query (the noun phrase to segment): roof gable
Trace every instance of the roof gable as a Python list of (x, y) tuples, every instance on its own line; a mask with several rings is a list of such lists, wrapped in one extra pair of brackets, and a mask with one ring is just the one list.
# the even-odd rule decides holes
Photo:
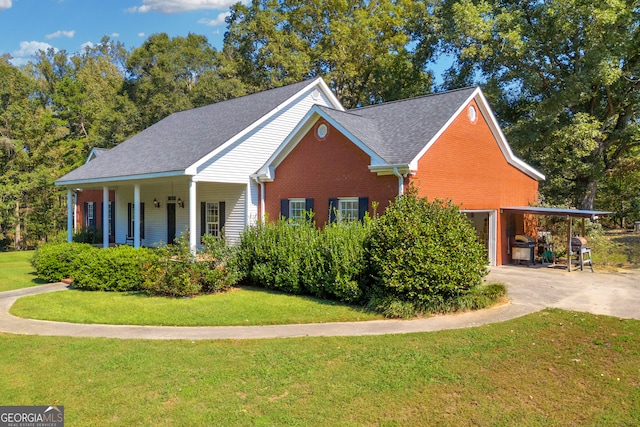
[(93, 159), (89, 164), (85, 164), (59, 179), (56, 183), (62, 185), (69, 183), (106, 181), (133, 178), (184, 174), (188, 168), (208, 157), (211, 153), (224, 147), (230, 141), (235, 140), (249, 129), (258, 125), (293, 100), (301, 93), (315, 87), (328, 94), (337, 108), (342, 108), (321, 78), (311, 81), (306, 81), (172, 114), (110, 150)]
[[(472, 87), (380, 104), (341, 112), (324, 107), (317, 107), (315, 111), (317, 116), (308, 115), (306, 120), (317, 120), (318, 116), (322, 116), (352, 141), (371, 156), (372, 160), (370, 168), (379, 172), (403, 165), (403, 170), (417, 170), (419, 160), (471, 101), (475, 100), (507, 162), (536, 180), (544, 180), (544, 175), (525, 163), (514, 155), (499, 125), (480, 88)], [(269, 168), (274, 169), (282, 160), (283, 153), (290, 152), (290, 148), (281, 147), (264, 167), (259, 171), (258, 175), (268, 174), (264, 178), (270, 178), (274, 171), (268, 172)], [(294, 131), (283, 143), (296, 145), (302, 136)], [(296, 129), (305, 129), (304, 122)]]

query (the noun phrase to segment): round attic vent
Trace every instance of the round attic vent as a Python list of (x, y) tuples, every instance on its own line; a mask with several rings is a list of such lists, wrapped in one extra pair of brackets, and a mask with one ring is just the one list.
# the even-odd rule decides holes
[(468, 116), (471, 122), (474, 123), (476, 122), (477, 118), (477, 113), (476, 109), (473, 105), (468, 107)]
[(311, 95), (314, 100), (318, 100), (320, 96), (320, 94), (318, 90), (317, 89), (315, 90), (311, 93)]
[(328, 128), (326, 124), (320, 124), (317, 128), (317, 136), (320, 138), (325, 138), (328, 132)]

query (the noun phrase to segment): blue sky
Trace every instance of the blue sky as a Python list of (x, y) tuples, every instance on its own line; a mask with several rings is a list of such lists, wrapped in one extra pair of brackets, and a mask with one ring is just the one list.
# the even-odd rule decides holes
[(97, 44), (104, 35), (123, 43), (127, 49), (139, 47), (149, 35), (165, 31), (170, 37), (185, 36), (189, 33), (201, 34), (206, 36), (214, 47), (221, 48), (225, 29), (224, 18), (228, 15), (229, 7), (238, 0), (0, 0), (0, 55), (8, 53), (13, 57), (12, 64), (19, 65), (26, 63), (37, 50), (43, 50), (51, 47), (71, 53), (81, 51), (86, 44)]

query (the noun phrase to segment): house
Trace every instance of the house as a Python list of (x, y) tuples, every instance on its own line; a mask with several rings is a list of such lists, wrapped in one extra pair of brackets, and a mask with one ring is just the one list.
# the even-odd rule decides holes
[[(73, 190), (73, 210), (73, 229), (75, 233), (81, 230), (104, 230), (104, 218), (107, 218), (107, 226), (109, 243), (115, 243), (115, 223), (113, 219), (115, 216), (115, 191), (109, 190), (106, 215), (105, 217), (103, 194), (102, 190), (89, 189), (85, 190), (79, 188)], [(87, 157), (85, 164), (96, 158), (100, 155), (108, 151), (108, 149), (98, 148), (93, 148)]]
[[(72, 238), (74, 223), (74, 196), (92, 198), (95, 222), (103, 227), (105, 248), (109, 243), (109, 222), (97, 220), (106, 217), (105, 206), (112, 205), (113, 242), (150, 246), (173, 241), (179, 234), (189, 230), (191, 247), (196, 248), (203, 233), (218, 234), (224, 227), (225, 237), (234, 242), (246, 226), (256, 221), (258, 215), (259, 185), (251, 177), (269, 158), (313, 106), (324, 106), (342, 112), (343, 107), (321, 78), (319, 78), (173, 114), (110, 150), (93, 152), (86, 163), (57, 180), (56, 185), (67, 188), (68, 220), (68, 241)], [(96, 193), (102, 194), (101, 205), (95, 198)]]
[(275, 152), (253, 177), (262, 185), (260, 209), (271, 218), (285, 217), (297, 218), (312, 207), (315, 221), (320, 224), (343, 218), (356, 218), (372, 212), (372, 203), (377, 201), (379, 214), (397, 196), (413, 185), (421, 196), (451, 200), (465, 212), (476, 228), (479, 238), (486, 246), (491, 265), (498, 265), (510, 262), (510, 238), (525, 232), (525, 215), (506, 214), (501, 211), (502, 207), (532, 205), (537, 199), (538, 181), (545, 179), (541, 173), (514, 156), (480, 88), (466, 88), (346, 111), (319, 105), (312, 108)]

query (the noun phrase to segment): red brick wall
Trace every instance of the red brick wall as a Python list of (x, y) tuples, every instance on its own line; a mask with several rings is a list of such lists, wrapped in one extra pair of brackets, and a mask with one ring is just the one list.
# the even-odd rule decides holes
[[(77, 193), (76, 227), (79, 229), (83, 227), (85, 223), (84, 203), (91, 202), (96, 202), (96, 224), (101, 225), (102, 223), (102, 211), (101, 206), (103, 199), (103, 190), (98, 190), (85, 189)], [(115, 191), (109, 191), (109, 201), (114, 202), (115, 200)]]
[[(500, 214), (499, 207), (527, 205), (536, 200), (538, 187), (537, 181), (507, 163), (477, 105), (473, 102), (478, 114), (476, 122), (471, 123), (465, 108), (419, 161), (417, 173), (404, 181), (407, 188), (412, 182), (418, 189), (420, 195), (430, 198), (450, 199), (463, 209), (497, 210), (498, 265), (509, 261), (506, 233), (507, 221)], [(280, 200), (284, 198), (313, 198), (317, 224), (325, 224), (328, 219), (328, 199), (344, 197), (369, 197), (371, 213), (371, 201), (379, 202), (378, 214), (396, 197), (398, 181), (395, 176), (379, 176), (369, 171), (370, 157), (339, 132), (321, 119), (314, 126), (276, 169), (274, 182), (265, 184), (265, 210), (272, 220), (280, 216)], [(328, 125), (329, 131), (325, 139), (319, 139), (316, 134), (316, 127), (323, 123)]]
[[(506, 218), (501, 218), (499, 208), (510, 206), (525, 206), (536, 200), (538, 192), (538, 182), (507, 162), (498, 145), (488, 125), (474, 101), (472, 103), (478, 113), (477, 122), (471, 123), (466, 107), (418, 162), (418, 172), (407, 181), (413, 182), (419, 190), (419, 194), (430, 199), (437, 198), (450, 199), (463, 209), (497, 210), (498, 218), (497, 243), (498, 247), (497, 264), (509, 262), (506, 234)], [(517, 221), (517, 232), (522, 234), (522, 220)]]
[[(329, 198), (369, 197), (369, 212), (372, 213), (371, 205), (374, 200), (380, 204), (379, 213), (397, 196), (398, 181), (395, 176), (379, 176), (369, 171), (370, 157), (334, 128), (321, 119), (302, 139), (282, 163), (276, 169), (274, 182), (265, 183), (265, 210), (272, 221), (280, 217), (280, 200), (292, 198), (313, 198), (316, 223), (320, 225), (327, 223), (329, 210), (328, 203)], [(316, 134), (316, 127), (323, 123), (330, 129), (324, 139), (319, 139)]]

